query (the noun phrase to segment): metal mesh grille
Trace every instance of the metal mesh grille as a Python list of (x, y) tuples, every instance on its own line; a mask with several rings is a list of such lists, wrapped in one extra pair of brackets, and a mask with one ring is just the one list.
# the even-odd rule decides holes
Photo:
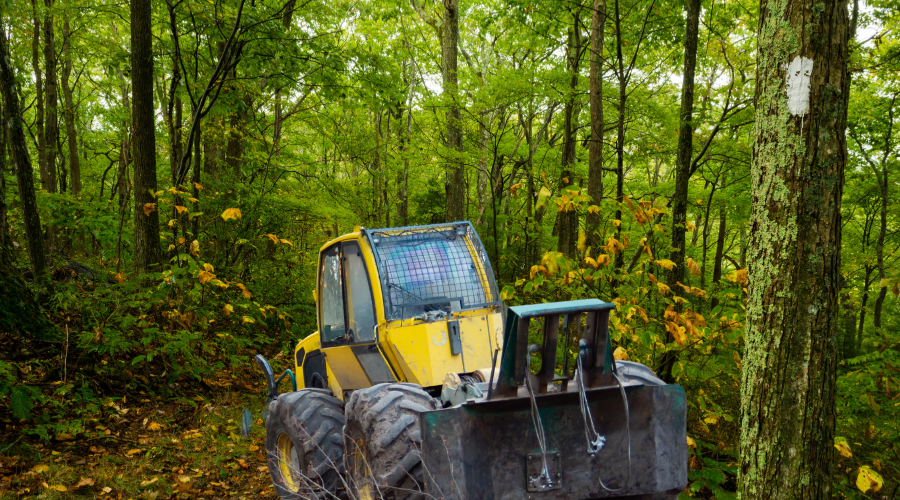
[(407, 319), (431, 311), (449, 312), (474, 308), (497, 302), (498, 296), (495, 283), (481, 243), (470, 224), (445, 225), (369, 231), (369, 237), (374, 249), (383, 291), (387, 319)]

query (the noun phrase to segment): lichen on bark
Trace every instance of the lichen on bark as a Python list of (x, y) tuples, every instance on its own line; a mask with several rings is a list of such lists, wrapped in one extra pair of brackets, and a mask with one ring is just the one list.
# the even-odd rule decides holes
[[(849, 87), (847, 68), (848, 15), (846, 1), (825, 5), (808, 0), (762, 0), (758, 41), (755, 140), (751, 177), (752, 200), (749, 282), (741, 403), (741, 460), (739, 492), (743, 498), (830, 498), (833, 450), (838, 276), (840, 239), (840, 206), (846, 150), (844, 137), (846, 97)], [(800, 66), (809, 70), (808, 112), (801, 113), (795, 97), (794, 106), (788, 108), (787, 70), (797, 57), (811, 61)]]

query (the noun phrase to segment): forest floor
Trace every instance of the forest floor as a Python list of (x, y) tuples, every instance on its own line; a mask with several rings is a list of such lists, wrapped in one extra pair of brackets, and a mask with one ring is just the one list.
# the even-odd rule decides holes
[[(150, 396), (139, 390), (105, 400), (94, 418), (84, 418), (82, 432), (75, 435), (59, 434), (48, 442), (22, 433), (14, 423), (5, 419), (6, 427), (0, 442), (16, 442), (6, 450), (0, 450), (0, 500), (29, 498), (52, 499), (205, 499), (276, 498), (266, 463), (264, 444), (265, 429), (260, 414), (264, 403), (265, 385), (262, 375), (248, 367), (237, 373), (221, 373), (215, 380), (204, 380), (206, 387), (197, 384), (198, 392), (189, 398), (176, 399)], [(254, 421), (249, 439), (240, 436), (241, 415), (245, 406), (254, 414)]]

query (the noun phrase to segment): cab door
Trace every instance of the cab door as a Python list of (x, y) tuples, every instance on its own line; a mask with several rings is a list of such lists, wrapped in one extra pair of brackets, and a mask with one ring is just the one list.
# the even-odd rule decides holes
[(397, 381), (396, 377), (378, 347), (375, 309), (369, 274), (358, 242), (352, 240), (337, 243), (322, 252), (320, 259), (318, 287), (320, 291), (319, 312), (322, 350), (334, 376), (343, 390), (350, 390), (368, 387), (380, 383)]

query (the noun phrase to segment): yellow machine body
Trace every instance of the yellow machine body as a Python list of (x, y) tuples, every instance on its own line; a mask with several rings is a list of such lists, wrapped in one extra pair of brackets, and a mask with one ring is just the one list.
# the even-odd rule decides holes
[[(494, 354), (501, 348), (503, 327), (499, 300), (490, 267), (476, 234), (467, 222), (415, 228), (403, 228), (413, 241), (408, 247), (393, 251), (402, 257), (409, 253), (426, 254), (429, 262), (379, 262), (375, 247), (382, 237), (387, 241), (394, 230), (379, 230), (375, 233), (361, 229), (328, 242), (321, 249), (317, 275), (316, 304), (319, 330), (299, 342), (294, 350), (298, 388), (311, 387), (329, 388), (340, 399), (346, 392), (385, 382), (410, 382), (426, 387), (440, 386), (447, 373), (466, 374), (491, 368)], [(461, 269), (470, 273), (456, 280), (466, 280), (460, 293), (481, 298), (482, 304), (466, 304), (463, 297), (453, 307), (453, 301), (413, 306), (419, 309), (433, 307), (437, 310), (411, 316), (394, 306), (393, 314), (386, 310), (400, 298), (415, 296), (411, 291), (395, 292), (386, 302), (387, 291), (382, 288), (399, 289), (397, 274), (412, 273), (419, 282), (434, 281), (449, 267), (452, 259), (459, 276)], [(330, 321), (340, 326), (343, 336), (322, 340), (321, 332), (334, 329), (326, 324)], [(338, 323), (339, 315), (334, 310), (343, 299), (343, 326)], [(351, 317), (358, 309), (364, 310), (364, 319)], [(461, 284), (457, 283), (447, 287), (461, 289)], [(370, 320), (375, 326), (369, 334)], [(370, 288), (367, 295), (363, 282)], [(371, 309), (366, 299), (371, 296)]]

